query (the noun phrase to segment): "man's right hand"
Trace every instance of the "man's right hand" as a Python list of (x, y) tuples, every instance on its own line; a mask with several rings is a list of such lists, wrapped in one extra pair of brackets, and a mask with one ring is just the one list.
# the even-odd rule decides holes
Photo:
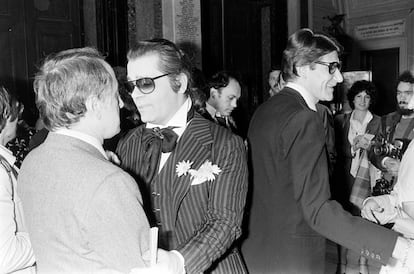
[[(157, 254), (157, 262), (155, 265), (145, 268), (135, 268), (131, 270), (130, 274), (142, 274), (140, 273), (149, 274), (184, 274), (185, 272), (184, 266), (182, 261), (176, 253), (170, 251), (166, 251), (162, 249), (158, 249)], [(147, 263), (149, 266), (150, 258), (150, 254), (149, 250), (143, 253), (142, 257)]]
[(376, 223), (385, 224), (393, 221), (397, 215), (397, 212), (395, 208), (391, 203), (389, 195), (380, 195), (382, 196), (370, 197), (364, 201), (362, 210), (361, 211), (361, 216), (364, 218)]
[(170, 251), (166, 251), (162, 249), (158, 249), (158, 252), (157, 265), (162, 265), (166, 266), (170, 271), (171, 269), (171, 273), (178, 274), (184, 274), (185, 272), (184, 266), (183, 262), (179, 256), (179, 255), (174, 252)]
[(375, 215), (375, 213), (382, 213), (384, 210), (385, 209), (381, 207), (378, 202), (373, 199), (370, 199), (366, 201), (361, 211), (361, 216), (364, 218), (376, 223), (379, 223), (379, 221)]
[(386, 168), (387, 172), (391, 174), (393, 176), (397, 176), (398, 174), (399, 167), (400, 165), (400, 161), (396, 159), (390, 157), (386, 157), (384, 160), (384, 167)]

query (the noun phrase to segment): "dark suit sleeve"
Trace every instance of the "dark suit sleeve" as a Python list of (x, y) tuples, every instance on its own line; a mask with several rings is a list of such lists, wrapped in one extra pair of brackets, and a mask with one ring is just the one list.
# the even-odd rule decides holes
[(347, 212), (336, 202), (330, 199), (329, 180), (328, 175), (326, 153), (324, 149), (323, 126), (318, 116), (308, 111), (300, 111), (288, 122), (283, 134), (283, 140), (286, 150), (284, 156), (288, 162), (288, 171), (294, 185), (294, 195), (302, 209), (303, 214), (310, 227), (327, 238), (332, 240), (367, 257), (386, 264), (391, 256), (397, 237), (396, 233), (357, 217), (352, 216)]
[(185, 244), (177, 249), (184, 256), (186, 267), (188, 273), (201, 273), (207, 270), (213, 262), (220, 258), (231, 246), (234, 242), (241, 234), (241, 226), (247, 191), (247, 168), (245, 147), (242, 141), (239, 137), (233, 135), (220, 144), (214, 144), (217, 155), (213, 159), (213, 164), (217, 164), (221, 168), (221, 172), (211, 184), (209, 192), (210, 194), (205, 222)]

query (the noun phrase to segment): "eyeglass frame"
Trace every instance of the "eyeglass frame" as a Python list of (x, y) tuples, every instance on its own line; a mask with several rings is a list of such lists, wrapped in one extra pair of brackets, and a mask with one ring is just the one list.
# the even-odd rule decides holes
[(336, 71), (337, 69), (340, 73), (342, 67), (342, 63), (340, 62), (335, 62), (337, 61), (332, 62), (314, 61), (314, 63), (326, 66), (328, 67), (328, 70), (331, 75), (333, 75)]
[[(140, 92), (144, 94), (148, 94), (152, 93), (155, 89), (155, 82), (154, 80), (170, 75), (172, 73), (166, 73), (156, 77), (143, 77), (138, 79), (125, 81), (127, 82), (125, 83), (131, 87), (131, 91), (127, 89), (127, 92), (131, 95), (136, 87)], [(144, 92), (137, 84), (138, 81), (141, 81), (145, 79), (149, 79), (152, 83), (152, 89), (148, 92)]]

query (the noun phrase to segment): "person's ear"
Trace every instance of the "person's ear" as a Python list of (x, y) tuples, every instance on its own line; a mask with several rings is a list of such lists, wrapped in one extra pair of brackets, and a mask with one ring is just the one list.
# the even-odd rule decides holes
[(185, 94), (184, 93), (186, 92), (188, 85), (188, 78), (186, 74), (182, 73), (180, 73), (175, 80), (177, 82), (177, 86), (179, 86), (179, 89), (177, 93)]
[(91, 96), (86, 100), (85, 105), (88, 113), (93, 114), (99, 119), (101, 118), (102, 114), (102, 104), (100, 100), (96, 97), (95, 96)]
[(218, 90), (216, 88), (212, 87), (210, 89), (210, 98), (214, 98), (218, 96)]
[(303, 66), (297, 66), (296, 69), (298, 76), (305, 79), (307, 78), (310, 68), (310, 66), (309, 65), (305, 65)]

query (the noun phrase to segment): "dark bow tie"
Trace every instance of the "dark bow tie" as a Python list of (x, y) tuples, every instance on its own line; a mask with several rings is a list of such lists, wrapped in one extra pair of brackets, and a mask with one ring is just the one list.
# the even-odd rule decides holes
[(146, 183), (151, 183), (153, 179), (158, 172), (161, 154), (171, 152), (175, 147), (177, 142), (178, 136), (172, 129), (172, 127), (169, 127), (161, 129), (157, 127), (155, 128), (144, 128), (141, 139), (142, 145), (142, 160), (140, 165), (141, 169), (140, 173), (142, 177)]
[(151, 143), (155, 142), (160, 144), (162, 153), (166, 153), (171, 152), (175, 147), (177, 142), (178, 136), (173, 130), (173, 127), (169, 127), (161, 129), (157, 127), (153, 128), (145, 128), (143, 134), (145, 139), (149, 140), (147, 142)]
[[(173, 130), (174, 127), (169, 127), (161, 129), (157, 127), (155, 128), (144, 128), (141, 137), (141, 150), (139, 154), (140, 160), (140, 169), (139, 173), (141, 177), (145, 183), (150, 184), (158, 172), (159, 168), (161, 154), (171, 152), (175, 149), (177, 142), (178, 136)], [(194, 114), (194, 110), (192, 107), (187, 114), (187, 123), (193, 118)]]

